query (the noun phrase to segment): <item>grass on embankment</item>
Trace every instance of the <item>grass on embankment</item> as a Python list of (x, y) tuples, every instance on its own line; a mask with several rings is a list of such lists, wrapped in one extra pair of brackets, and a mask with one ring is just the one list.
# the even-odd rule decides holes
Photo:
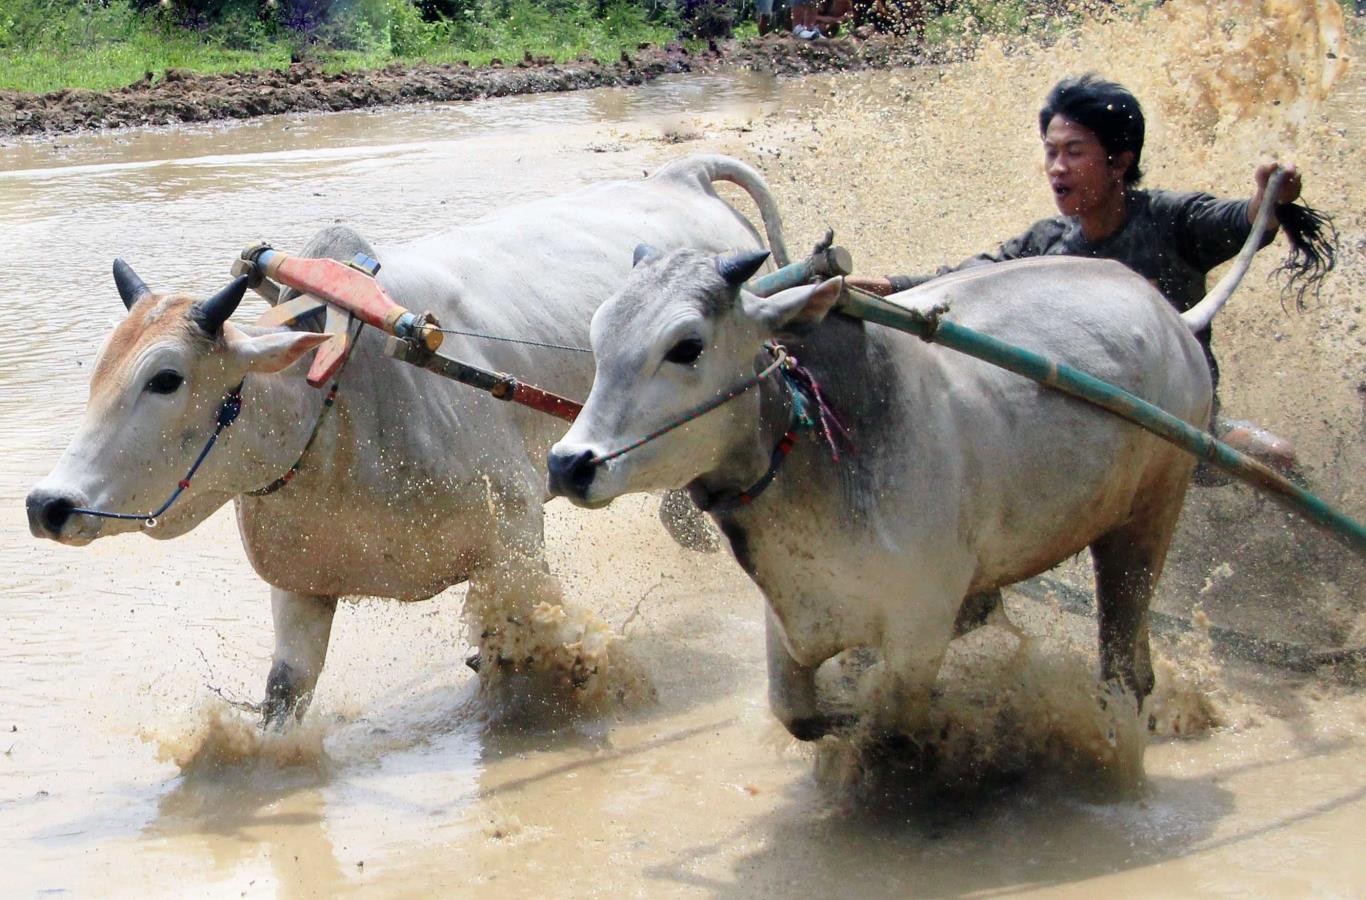
[(424, 23), (408, 0), (360, 0), (338, 13), (307, 42), (293, 32), (253, 16), (237, 16), (199, 31), (172, 26), (148, 13), (138, 13), (124, 0), (111, 0), (106, 7), (93, 0), (0, 0), (0, 88), (42, 93), (71, 87), (106, 91), (140, 81), (148, 71), (158, 78), (168, 67), (210, 73), (286, 68), (297, 53), (331, 71), (376, 69), (391, 64), (467, 62), (477, 67), (497, 57), (511, 64), (527, 53), (563, 62), (587, 55), (607, 63), (644, 42), (663, 43), (676, 39), (676, 25), (648, 21), (642, 9), (617, 2), (603, 7), (600, 15), (578, 0), (557, 3), (554, 9), (526, 0), (494, 1), (475, 8), (460, 22)]
[[(466, 62), (477, 67), (497, 58), (512, 64), (527, 54), (563, 63), (586, 55), (607, 63), (645, 42), (663, 44), (677, 39), (681, 14), (698, 16), (699, 0), (103, 0), (0, 0), (0, 89), (41, 92), (70, 88), (113, 90), (175, 67), (200, 74), (286, 68), (298, 54), (330, 71), (359, 71), (397, 64)], [(972, 44), (980, 35), (1047, 34), (1073, 22), (1080, 7), (1065, 0), (952, 0), (924, 24), (923, 37), (928, 44)], [(422, 21), (418, 2), (454, 12), (450, 18), (434, 22)], [(744, 40), (757, 34), (752, 20), (737, 22), (735, 36)], [(734, 19), (736, 7), (752, 8), (746, 0), (710, 0), (731, 5), (725, 16)], [(1141, 13), (1156, 0), (1130, 0), (1127, 9)], [(290, 13), (314, 15), (308, 24), (290, 23)]]

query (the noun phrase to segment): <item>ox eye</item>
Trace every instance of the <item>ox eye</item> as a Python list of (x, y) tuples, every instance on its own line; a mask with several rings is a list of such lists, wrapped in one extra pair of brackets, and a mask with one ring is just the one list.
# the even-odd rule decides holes
[(696, 362), (704, 348), (704, 342), (699, 338), (689, 338), (678, 342), (665, 354), (664, 359), (668, 362), (686, 365)]
[(167, 369), (156, 373), (147, 383), (145, 388), (148, 392), (158, 394), (172, 394), (184, 383), (184, 377), (176, 371)]

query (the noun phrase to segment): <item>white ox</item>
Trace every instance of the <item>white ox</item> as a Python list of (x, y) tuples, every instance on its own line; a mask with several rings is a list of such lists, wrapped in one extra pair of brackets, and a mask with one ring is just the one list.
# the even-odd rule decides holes
[[(266, 721), (304, 711), (322, 670), (338, 597), (367, 595), (415, 602), (468, 579), (466, 618), (483, 658), (524, 663), (537, 647), (553, 646), (583, 678), (585, 625), (559, 619), (560, 589), (543, 562), (544, 455), (563, 423), (385, 357), (381, 335), (367, 328), (342, 376), (336, 406), (304, 456), (297, 479), (267, 496), (252, 496), (295, 464), (318, 419), (325, 393), (305, 384), (303, 356), (323, 339), (316, 333), (225, 324), (244, 291), (241, 279), (208, 301), (151, 293), (130, 269), (116, 263), (116, 277), (130, 315), (108, 336), (95, 367), (85, 419), (53, 470), (26, 498), (32, 533), (73, 546), (143, 526), (71, 512), (75, 506), (138, 513), (156, 507), (181, 478), (211, 432), (220, 400), (244, 376), (243, 408), (182, 497), (147, 534), (166, 539), (188, 532), (228, 501), (236, 501), (239, 530), (251, 564), (271, 588), (276, 644), (266, 687)], [(564, 196), (523, 204), (427, 239), (375, 250), (351, 230), (335, 227), (317, 234), (303, 255), (345, 259), (363, 251), (383, 263), (378, 280), (395, 301), (415, 311), (431, 310), (445, 327), (554, 344), (585, 346), (591, 313), (629, 275), (631, 247), (642, 238), (664, 246), (754, 250), (763, 244), (748, 221), (714, 192), (714, 180), (740, 184), (758, 204), (775, 254), (786, 257), (773, 201), (756, 171), (726, 156), (699, 156), (673, 162), (645, 180), (602, 183)], [(574, 398), (585, 396), (594, 374), (590, 355), (449, 336), (442, 351)]]
[[(646, 247), (630, 280), (593, 317), (597, 377), (585, 410), (550, 455), (551, 489), (580, 505), (598, 507), (624, 493), (687, 486), (704, 509), (751, 489), (769, 469), (775, 446), (790, 422), (792, 398), (777, 376), (686, 425), (615, 459), (599, 460), (754, 375), (770, 359), (759, 346), (776, 335), (814, 376), (848, 428), (856, 451), (836, 463), (822, 442), (803, 435), (768, 489), (747, 504), (712, 514), (738, 560), (768, 598), (770, 703), (793, 736), (812, 740), (844, 722), (817, 706), (813, 673), (822, 662), (851, 647), (874, 647), (882, 659), (860, 682), (862, 724), (876, 735), (911, 735), (925, 722), (931, 690), (949, 642), (977, 620), (1001, 587), (1034, 575), (1089, 547), (1096, 567), (1102, 672), (1143, 698), (1154, 683), (1148, 648), (1148, 609), (1193, 468), (1193, 457), (1131, 425), (1022, 377), (897, 331), (827, 313), (839, 292), (838, 279), (761, 298), (740, 289), (763, 257), (717, 259), (685, 249), (662, 256)], [(948, 319), (1077, 367), (1137, 394), (1200, 427), (1210, 419), (1211, 387), (1207, 366), (1188, 326), (1148, 282), (1115, 262), (1053, 257), (984, 267), (942, 278), (895, 297), (897, 302), (925, 309), (949, 303)]]

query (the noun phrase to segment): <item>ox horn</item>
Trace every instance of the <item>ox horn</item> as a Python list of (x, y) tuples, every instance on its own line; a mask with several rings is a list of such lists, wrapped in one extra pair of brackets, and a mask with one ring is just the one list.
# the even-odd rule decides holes
[(233, 313), (242, 299), (247, 288), (248, 278), (244, 275), (236, 278), (225, 287), (207, 299), (196, 302), (191, 308), (190, 317), (209, 335), (217, 335), (226, 321)]
[(637, 266), (644, 262), (651, 262), (660, 258), (662, 254), (657, 248), (647, 243), (639, 243), (634, 249), (632, 266)]
[(115, 258), (113, 265), (113, 277), (125, 307), (130, 310), (140, 298), (151, 293), (150, 289), (126, 262), (121, 258)]
[(739, 286), (753, 276), (769, 257), (769, 250), (747, 252), (729, 256), (720, 257), (716, 258), (716, 267), (721, 276), (732, 286)]

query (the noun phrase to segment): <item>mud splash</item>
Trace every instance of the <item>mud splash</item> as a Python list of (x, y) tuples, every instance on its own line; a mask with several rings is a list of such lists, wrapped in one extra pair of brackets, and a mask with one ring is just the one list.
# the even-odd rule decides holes
[(327, 763), (324, 742), (328, 732), (328, 721), (320, 717), (312, 717), (287, 730), (267, 731), (260, 727), (259, 720), (221, 702), (209, 701), (199, 709), (196, 719), (185, 730), (172, 732), (148, 731), (143, 734), (144, 741), (155, 745), (157, 761), (174, 763), (184, 777), (192, 779), (211, 779), (227, 770), (258, 765), (279, 769), (308, 768), (324, 775)]
[[(1012, 630), (987, 625), (951, 645), (931, 704), (929, 727), (911, 743), (890, 747), (858, 737), (825, 739), (816, 747), (815, 771), (818, 781), (838, 795), (890, 809), (924, 808), (941, 802), (970, 803), (1011, 788), (1048, 786), (1072, 798), (1107, 802), (1142, 797), (1147, 787), (1142, 760), (1149, 740), (1202, 738), (1229, 724), (1236, 703), (1221, 680), (1223, 669), (1213, 654), (1206, 617), (1199, 616), (1196, 630), (1171, 643), (1159, 642), (1154, 649), (1155, 688), (1140, 710), (1133, 695), (1098, 681), (1094, 629), (1071, 621), (1055, 598), (1040, 604), (1015, 604), (1010, 615), (1021, 623)], [(872, 660), (856, 653), (845, 655), (822, 669), (823, 702), (836, 709), (851, 709), (855, 678)]]
[(923, 814), (942, 804), (969, 805), (1004, 791), (1047, 786), (1078, 799), (1112, 802), (1141, 796), (1145, 785), (1142, 762), (1147, 737), (1144, 721), (1132, 696), (1096, 683), (1092, 659), (1072, 647), (1028, 638), (1010, 650), (1000, 644), (1017, 643), (1013, 636), (977, 634), (963, 641), (951, 651), (932, 702), (927, 730), (911, 739), (890, 744), (859, 739), (826, 738), (815, 748), (815, 778), (824, 788), (858, 803), (900, 814)]

